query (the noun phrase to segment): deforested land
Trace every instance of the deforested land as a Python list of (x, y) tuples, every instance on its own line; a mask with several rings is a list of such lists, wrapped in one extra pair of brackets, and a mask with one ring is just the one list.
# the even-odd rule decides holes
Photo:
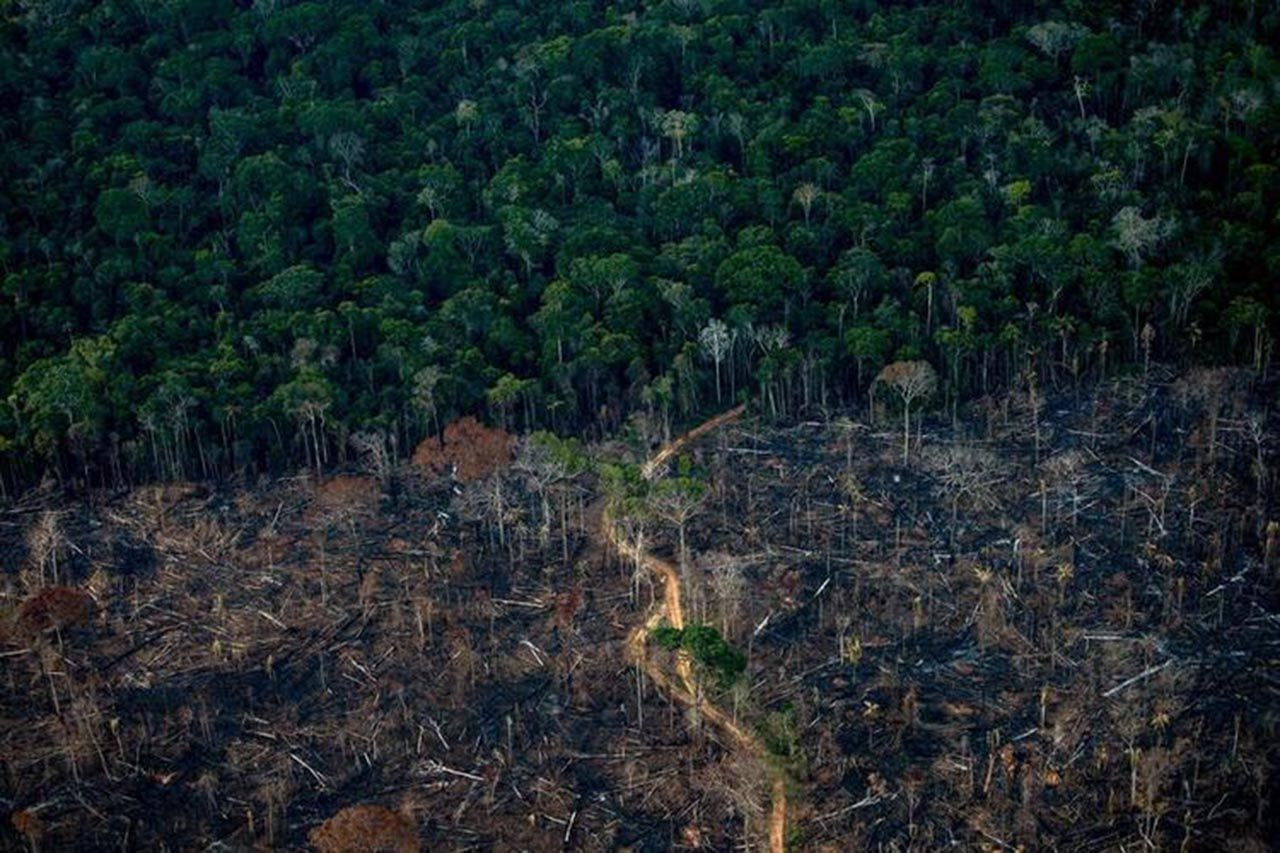
[(1280, 560), (1276, 346), (1280, 328), (1280, 9), (1275, 1), (505, 0), (0, 0), (0, 848), (16, 850), (876, 850), (1253, 851), (1277, 846)]

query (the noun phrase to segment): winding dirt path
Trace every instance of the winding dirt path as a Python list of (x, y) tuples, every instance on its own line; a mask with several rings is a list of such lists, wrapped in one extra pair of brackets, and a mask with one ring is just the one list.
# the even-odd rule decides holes
[[(635, 544), (623, 541), (607, 509), (601, 519), (601, 535), (621, 556), (642, 566), (662, 581), (662, 596), (643, 622), (629, 633), (626, 646), (629, 655), (663, 691), (680, 703), (694, 708), (724, 734), (734, 747), (745, 751), (764, 762), (767, 751), (759, 738), (706, 698), (697, 688), (690, 659), (683, 651), (677, 654), (675, 679), (647, 655), (646, 641), (651, 632), (663, 622), (678, 630), (685, 627), (679, 575), (676, 566), (639, 549)], [(664, 464), (692, 442), (741, 416), (746, 406), (739, 406), (708, 420), (662, 446), (644, 465), (642, 470), (646, 479), (652, 479)], [(771, 853), (785, 853), (787, 802), (785, 780), (775, 772), (771, 787), (771, 806), (769, 820), (769, 844)]]

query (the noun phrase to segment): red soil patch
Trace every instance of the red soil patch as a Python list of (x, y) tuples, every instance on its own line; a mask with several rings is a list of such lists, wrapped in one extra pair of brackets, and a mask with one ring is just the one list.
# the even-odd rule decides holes
[(17, 617), (19, 630), (27, 634), (33, 634), (53, 628), (62, 628), (87, 624), (93, 613), (94, 601), (88, 593), (72, 587), (56, 586), (43, 589), (26, 599), (19, 608)]
[(410, 818), (379, 805), (362, 804), (343, 809), (309, 833), (308, 838), (320, 853), (416, 853), (420, 850), (416, 828)]
[(368, 476), (340, 475), (325, 480), (316, 487), (316, 498), (319, 503), (328, 507), (343, 507), (376, 502), (379, 496), (379, 487), (374, 478)]

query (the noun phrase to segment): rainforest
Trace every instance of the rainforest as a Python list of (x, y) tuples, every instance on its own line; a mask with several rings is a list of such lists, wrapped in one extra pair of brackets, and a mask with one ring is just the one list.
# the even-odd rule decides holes
[(1280, 380), (1280, 5), (1272, 0), (916, 0), (438, 0), (0, 0), (0, 845), (3, 849), (630, 850), (1267, 850), (1280, 835)]

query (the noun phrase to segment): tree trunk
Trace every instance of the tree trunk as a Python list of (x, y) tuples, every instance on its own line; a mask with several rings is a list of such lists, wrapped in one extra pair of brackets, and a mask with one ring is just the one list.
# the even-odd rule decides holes
[(909, 457), (910, 436), (909, 415), (909, 401), (904, 401), (904, 433), (903, 456), (903, 466), (907, 464)]

